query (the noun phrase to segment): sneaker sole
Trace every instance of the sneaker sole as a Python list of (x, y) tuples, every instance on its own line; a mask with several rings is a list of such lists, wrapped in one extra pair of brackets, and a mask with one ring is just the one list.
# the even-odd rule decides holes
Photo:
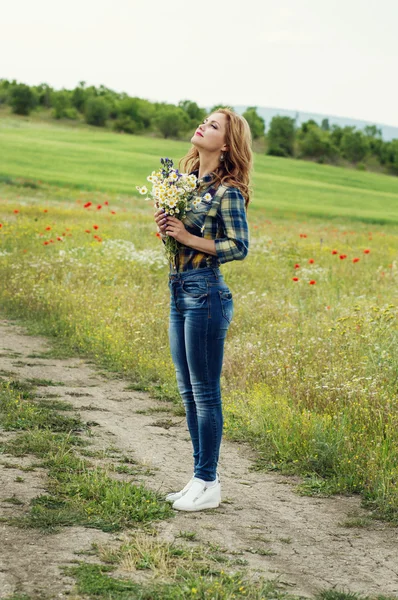
[(173, 494), (172, 498), (171, 495), (166, 496), (165, 501), (171, 503), (173, 503), (180, 499), (182, 496), (182, 494)]
[(208, 509), (217, 508), (220, 506), (221, 502), (213, 502), (211, 503), (207, 503), (199, 506), (199, 507), (186, 508), (180, 507), (182, 508), (172, 506), (176, 510), (190, 512), (195, 512)]

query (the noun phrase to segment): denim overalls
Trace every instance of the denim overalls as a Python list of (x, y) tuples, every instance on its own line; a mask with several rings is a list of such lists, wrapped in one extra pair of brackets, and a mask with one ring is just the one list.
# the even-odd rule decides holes
[(225, 339), (233, 314), (233, 304), (232, 295), (218, 268), (208, 267), (178, 272), (171, 272), (169, 276), (170, 300), (170, 313), (169, 336), (171, 353), (176, 372), (177, 383), (186, 412), (187, 423), (193, 446), (194, 476), (207, 481), (212, 481), (216, 479), (223, 424), (220, 384)]

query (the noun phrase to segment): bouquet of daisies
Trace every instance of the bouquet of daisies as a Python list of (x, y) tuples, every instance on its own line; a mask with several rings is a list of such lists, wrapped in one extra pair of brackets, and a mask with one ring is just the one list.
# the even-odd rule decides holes
[[(188, 210), (191, 210), (191, 203), (194, 207), (201, 201), (201, 197), (197, 195), (198, 181), (195, 175), (190, 175), (182, 173), (173, 167), (173, 161), (168, 158), (161, 158), (162, 167), (157, 172), (153, 171), (146, 179), (152, 184), (152, 189), (149, 191), (145, 185), (141, 187), (137, 186), (139, 193), (147, 196), (146, 200), (153, 200), (156, 209), (163, 208), (166, 214), (170, 215), (182, 220)], [(178, 242), (172, 237), (166, 235), (165, 242), (165, 249), (168, 260), (173, 261), (178, 251)]]

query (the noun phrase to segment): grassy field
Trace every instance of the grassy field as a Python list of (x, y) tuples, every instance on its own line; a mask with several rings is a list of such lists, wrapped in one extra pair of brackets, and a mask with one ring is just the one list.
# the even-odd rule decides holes
[[(223, 376), (225, 434), (233, 439), (251, 441), (258, 454), (258, 468), (276, 468), (304, 475), (302, 493), (359, 493), (378, 516), (398, 521), (398, 329), (397, 325), (398, 287), (398, 178), (256, 155), (253, 204), (250, 209), (251, 250), (245, 262), (225, 265), (223, 271), (235, 298), (235, 316), (228, 335)], [(24, 120), (8, 119), (0, 121), (0, 175), (0, 274), (4, 283), (0, 290), (2, 313), (28, 321), (33, 331), (58, 337), (67, 352), (88, 355), (106, 368), (129, 375), (136, 385), (164, 398), (179, 402), (167, 340), (168, 295), (167, 268), (154, 226), (151, 208), (135, 192), (135, 185), (144, 184), (147, 174), (158, 167), (161, 155), (179, 159), (189, 147), (184, 143), (33, 123)]]
[[(191, 144), (154, 138), (136, 137), (107, 132), (95, 129), (63, 127), (24, 120), (7, 118), (0, 120), (0, 143), (2, 150), (0, 158), (0, 175), (38, 179), (47, 183), (108, 192), (116, 192), (133, 195), (136, 183), (145, 182), (148, 171), (159, 166), (159, 156), (169, 156), (177, 162), (187, 151)], [(325, 218), (338, 217), (375, 223), (398, 223), (398, 178), (291, 159), (282, 159), (256, 154), (255, 161), (253, 212), (266, 210), (275, 213), (320, 216)]]

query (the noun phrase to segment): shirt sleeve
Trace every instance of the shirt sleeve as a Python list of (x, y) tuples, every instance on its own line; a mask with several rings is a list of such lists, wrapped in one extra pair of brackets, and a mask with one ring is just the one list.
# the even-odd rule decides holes
[(244, 198), (239, 189), (230, 187), (226, 190), (222, 199), (219, 212), (221, 219), (223, 230), (223, 237), (214, 239), (215, 243), (217, 256), (221, 263), (228, 262), (234, 260), (243, 260), (247, 255), (249, 247), (249, 233)]

